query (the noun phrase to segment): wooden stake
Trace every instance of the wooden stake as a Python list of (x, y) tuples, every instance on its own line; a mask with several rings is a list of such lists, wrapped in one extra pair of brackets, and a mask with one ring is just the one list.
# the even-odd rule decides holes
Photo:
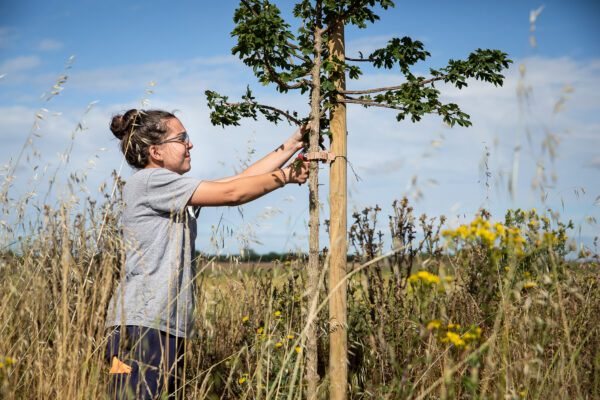
[[(347, 147), (346, 109), (345, 103), (338, 103), (331, 109), (330, 118), (330, 128), (332, 135), (331, 150), (337, 157), (330, 167), (330, 264), (329, 278), (330, 298), (329, 304), (330, 320), (330, 357), (329, 362), (330, 384), (330, 399), (335, 400), (346, 399), (347, 389), (347, 326), (346, 303), (346, 285), (345, 281), (347, 253), (347, 167), (346, 163)], [(341, 19), (333, 22), (330, 32), (329, 48), (331, 56), (337, 56), (341, 61), (345, 59), (344, 25)], [(337, 89), (345, 89), (345, 72), (341, 69), (335, 85)], [(339, 284), (338, 288), (332, 291)]]

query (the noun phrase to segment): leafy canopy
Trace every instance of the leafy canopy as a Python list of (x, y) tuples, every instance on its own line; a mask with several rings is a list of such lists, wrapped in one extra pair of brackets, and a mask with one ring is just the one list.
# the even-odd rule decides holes
[[(389, 0), (303, 0), (298, 2), (293, 9), (293, 16), (302, 22), (294, 34), (290, 24), (285, 21), (278, 7), (268, 0), (242, 0), (234, 15), (235, 28), (230, 34), (238, 40), (231, 52), (251, 68), (261, 85), (274, 85), (279, 92), (286, 93), (292, 90), (299, 90), (302, 94), (311, 90), (319, 90), (320, 100), (318, 106), (323, 130), (328, 130), (328, 122), (325, 116), (325, 111), (337, 102), (360, 104), (366, 107), (382, 107), (397, 110), (396, 118), (399, 122), (409, 116), (412, 122), (418, 121), (426, 114), (439, 114), (448, 125), (471, 126), (469, 115), (461, 111), (457, 104), (442, 102), (435, 84), (441, 82), (462, 89), (468, 86), (467, 80), (472, 78), (498, 86), (503, 84), (504, 77), (501, 73), (512, 62), (506, 53), (499, 50), (477, 49), (464, 60), (449, 60), (447, 65), (438, 69), (431, 68), (429, 77), (415, 76), (411, 68), (431, 56), (420, 41), (406, 37), (389, 39), (386, 47), (374, 51), (366, 57), (342, 60), (329, 54), (330, 28), (337, 16), (345, 22), (363, 29), (380, 18), (374, 11), (376, 7), (385, 10), (395, 5)], [(259, 113), (275, 124), (283, 119), (296, 124), (306, 123), (309, 118), (298, 118), (298, 112), (285, 110), (258, 103), (248, 87), (240, 102), (229, 102), (227, 97), (212, 91), (205, 91), (211, 111), (211, 122), (216, 125), (239, 125), (241, 118), (257, 118)], [(335, 82), (343, 72), (351, 79), (359, 79), (362, 73), (360, 65), (366, 63), (376, 68), (398, 69), (405, 79), (396, 86), (359, 90), (336, 90)], [(320, 87), (314, 89), (312, 71), (317, 54), (321, 57)]]

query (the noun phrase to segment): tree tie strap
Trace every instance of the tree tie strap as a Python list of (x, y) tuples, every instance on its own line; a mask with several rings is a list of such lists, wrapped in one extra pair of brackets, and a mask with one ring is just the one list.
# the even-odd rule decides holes
[(357, 181), (361, 180), (357, 173), (355, 171), (352, 165), (348, 160), (346, 156), (340, 155), (336, 155), (328, 150), (317, 152), (303, 152), (298, 154), (298, 158), (304, 161), (321, 161), (327, 163), (325, 164), (330, 164), (338, 158), (342, 158), (346, 160), (347, 165), (349, 165)]
[(310, 152), (302, 154), (299, 155), (301, 159), (309, 161), (321, 161), (327, 163), (325, 164), (329, 164), (332, 162), (336, 159), (336, 155), (328, 150), (323, 150), (325, 151), (315, 152)]

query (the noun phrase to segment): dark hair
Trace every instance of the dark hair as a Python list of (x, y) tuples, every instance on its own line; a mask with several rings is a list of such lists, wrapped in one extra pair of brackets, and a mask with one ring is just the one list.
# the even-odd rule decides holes
[(167, 119), (176, 118), (174, 114), (161, 110), (144, 110), (130, 109), (122, 115), (117, 115), (113, 117), (110, 125), (110, 129), (116, 138), (121, 141), (121, 149), (125, 156), (126, 161), (134, 168), (141, 169), (147, 166), (150, 146), (156, 144), (162, 140), (167, 131)]

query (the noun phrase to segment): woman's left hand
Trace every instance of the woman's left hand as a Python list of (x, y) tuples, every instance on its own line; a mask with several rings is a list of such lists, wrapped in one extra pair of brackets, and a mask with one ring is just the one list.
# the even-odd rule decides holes
[(289, 165), (283, 169), (288, 183), (297, 183), (300, 185), (306, 182), (308, 178), (309, 172), (309, 162), (303, 161), (294, 167), (293, 162)]
[(294, 151), (298, 151), (302, 149), (308, 145), (304, 140), (307, 132), (310, 131), (311, 127), (310, 123), (300, 127), (289, 139), (290, 143), (294, 149)]

